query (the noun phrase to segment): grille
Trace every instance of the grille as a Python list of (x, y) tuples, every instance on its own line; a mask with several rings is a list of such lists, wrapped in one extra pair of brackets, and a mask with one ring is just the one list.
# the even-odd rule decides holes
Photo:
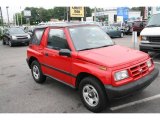
[(131, 74), (132, 78), (136, 80), (137, 79), (147, 74), (149, 71), (148, 67), (146, 62), (144, 63), (142, 63), (138, 65), (131, 68), (130, 69)]
[(23, 37), (17, 36), (17, 39), (21, 40), (26, 39), (28, 39), (28, 37), (24, 37), (23, 35)]
[(160, 42), (160, 37), (148, 37), (149, 41), (152, 42)]

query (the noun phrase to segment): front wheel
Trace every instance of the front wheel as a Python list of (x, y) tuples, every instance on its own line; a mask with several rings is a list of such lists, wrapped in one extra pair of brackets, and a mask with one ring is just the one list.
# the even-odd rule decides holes
[(84, 78), (80, 83), (79, 87), (80, 97), (85, 107), (89, 110), (93, 112), (100, 112), (104, 110), (107, 106), (107, 97), (105, 91), (102, 86), (96, 78), (92, 77), (86, 77), (88, 78)]
[(6, 45), (6, 42), (3, 38), (2, 43), (4, 45)]
[(34, 78), (35, 82), (40, 83), (44, 83), (46, 79), (46, 78), (45, 74), (44, 76), (41, 70), (41, 67), (38, 61), (36, 61), (36, 60), (32, 62), (31, 65), (31, 70), (33, 78)]
[(10, 47), (13, 47), (13, 44), (11, 40), (9, 40), (8, 43)]

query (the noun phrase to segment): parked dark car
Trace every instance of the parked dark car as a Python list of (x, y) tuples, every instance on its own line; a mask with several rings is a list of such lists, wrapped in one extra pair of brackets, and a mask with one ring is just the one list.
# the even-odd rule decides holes
[(18, 44), (23, 44), (28, 45), (30, 40), (30, 35), (29, 34), (24, 32), (24, 30), (18, 27), (9, 27), (11, 28), (6, 28), (4, 31), (4, 33), (2, 37), (3, 41), (3, 45), (6, 45), (7, 44), (11, 47)]
[(103, 26), (102, 28), (109, 36), (113, 38), (114, 37), (123, 37), (124, 35), (123, 31), (118, 29), (119, 28), (117, 28), (113, 26)]
[(114, 23), (109, 25), (115, 27), (118, 29), (124, 32), (125, 30), (125, 24), (123, 23)]
[(132, 29), (133, 31), (137, 31), (137, 35), (140, 35), (140, 32), (143, 30), (147, 23), (148, 22), (144, 20), (142, 21), (134, 21), (132, 25)]

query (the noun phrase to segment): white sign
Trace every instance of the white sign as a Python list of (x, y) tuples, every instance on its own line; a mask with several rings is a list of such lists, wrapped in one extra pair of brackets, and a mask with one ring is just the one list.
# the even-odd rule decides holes
[(31, 11), (29, 10), (24, 10), (24, 17), (31, 17)]

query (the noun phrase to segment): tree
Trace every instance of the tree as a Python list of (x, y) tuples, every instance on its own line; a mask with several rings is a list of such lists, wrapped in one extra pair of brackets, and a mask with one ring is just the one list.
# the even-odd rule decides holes
[(92, 10), (88, 7), (86, 7), (86, 17), (91, 17), (92, 13)]
[[(41, 7), (42, 8), (30, 7), (26, 7), (25, 10), (30, 10), (31, 12), (31, 17), (29, 17), (30, 21), (31, 26), (32, 25), (42, 22), (46, 22), (52, 20), (50, 19), (66, 20), (67, 20), (67, 7), (55, 7), (51, 9), (45, 9)], [(86, 17), (90, 17), (92, 12), (90, 8), (88, 7), (86, 7)], [(25, 19), (24, 14), (22, 11), (22, 20), (23, 24), (26, 24), (26, 17)], [(19, 24), (21, 20), (20, 20), (21, 18), (20, 13), (16, 13), (18, 16)], [(73, 20), (79, 20), (82, 18), (70, 18)]]
[(67, 8), (65, 7), (55, 7), (53, 11), (53, 18), (56, 19), (63, 20), (61, 19), (66, 19), (67, 14), (66, 16), (67, 10)]
[(21, 16), (22, 18), (22, 24), (26, 24), (26, 21), (24, 17), (23, 12), (19, 13), (16, 13), (14, 16), (14, 21), (16, 24), (17, 26), (18, 24), (21, 25)]

